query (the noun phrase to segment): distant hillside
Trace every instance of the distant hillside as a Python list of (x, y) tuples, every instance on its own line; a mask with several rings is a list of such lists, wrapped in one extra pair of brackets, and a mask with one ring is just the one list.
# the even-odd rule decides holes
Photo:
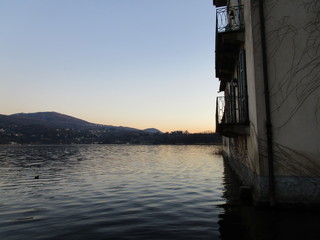
[(139, 131), (143, 131), (149, 133), (162, 132), (154, 128), (144, 129), (146, 130), (141, 130), (134, 128), (128, 127), (107, 125), (97, 124), (91, 123), (74, 117), (59, 113), (55, 112), (38, 112), (36, 113), (20, 113), (9, 115), (0, 115), (0, 127), (4, 128), (8, 128), (20, 126), (36, 125), (44, 127), (64, 129), (86, 130), (93, 129), (107, 129), (111, 131), (121, 131), (119, 132), (126, 131), (124, 132), (133, 131), (131, 132)]
[(188, 132), (176, 131), (169, 133), (163, 133), (159, 130), (154, 128), (148, 128), (143, 130), (127, 127), (95, 124), (76, 118), (66, 115), (54, 112), (40, 112), (38, 113), (22, 113), (10, 115), (0, 115), (0, 144), (221, 144), (221, 137), (217, 134), (211, 133), (189, 134)]
[(143, 131), (149, 133), (155, 134), (156, 133), (163, 133), (159, 130), (154, 128), (146, 128), (148, 129), (144, 129)]
[[(49, 127), (58, 128), (83, 129), (94, 128), (98, 126), (98, 125), (73, 117), (59, 113), (55, 112), (39, 112), (37, 113), (21, 113), (10, 115), (8, 116), (7, 120), (10, 120), (12, 124), (13, 123), (23, 125), (35, 124), (42, 125)], [(0, 119), (0, 124), (1, 122), (1, 117)]]

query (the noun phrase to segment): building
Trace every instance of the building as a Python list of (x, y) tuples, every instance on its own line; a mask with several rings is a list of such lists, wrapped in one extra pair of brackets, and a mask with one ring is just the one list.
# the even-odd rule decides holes
[(320, 204), (320, 0), (213, 0), (216, 10), (216, 50), (215, 54), (216, 76), (220, 82), (220, 90), (225, 96), (217, 98), (216, 107), (216, 129), (223, 137), (223, 154), (244, 184), (251, 187), (254, 203), (286, 204), (290, 203), (299, 204)]

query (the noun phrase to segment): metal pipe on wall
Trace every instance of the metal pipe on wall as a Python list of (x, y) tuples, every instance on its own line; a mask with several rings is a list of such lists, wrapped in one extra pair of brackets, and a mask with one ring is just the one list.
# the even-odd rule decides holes
[(264, 85), (265, 100), (266, 118), (266, 128), (267, 138), (268, 160), (268, 171), (269, 177), (268, 181), (269, 185), (269, 201), (271, 206), (275, 206), (276, 203), (275, 194), (274, 159), (273, 148), (273, 139), (272, 126), (270, 106), (269, 79), (267, 65), (266, 39), (265, 27), (264, 8), (264, 0), (259, 0), (260, 27), (261, 37), (262, 57)]

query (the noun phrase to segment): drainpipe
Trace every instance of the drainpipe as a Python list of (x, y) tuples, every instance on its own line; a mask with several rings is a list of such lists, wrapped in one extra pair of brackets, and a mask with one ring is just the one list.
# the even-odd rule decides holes
[(263, 71), (265, 98), (266, 120), (267, 145), (268, 159), (268, 171), (269, 177), (268, 181), (269, 185), (269, 202), (271, 206), (275, 206), (275, 197), (274, 168), (273, 164), (274, 164), (273, 144), (272, 125), (271, 119), (270, 102), (269, 84), (268, 81), (269, 80), (268, 73), (267, 64), (266, 43), (265, 24), (264, 13), (264, 9), (263, 0), (260, 0), (259, 6), (261, 37), (262, 57)]

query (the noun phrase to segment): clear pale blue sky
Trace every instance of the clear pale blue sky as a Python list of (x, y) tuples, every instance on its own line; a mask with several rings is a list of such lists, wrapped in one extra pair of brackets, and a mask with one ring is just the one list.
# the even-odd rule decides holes
[(215, 97), (218, 90), (218, 82), (214, 77), (214, 8), (211, 0), (0, 0), (0, 79), (1, 83), (0, 98), (0, 114), (9, 114), (25, 112), (54, 111), (73, 116), (95, 123), (128, 126), (142, 129), (152, 127), (158, 128), (163, 131), (184, 130), (195, 132), (214, 130), (214, 117)]

